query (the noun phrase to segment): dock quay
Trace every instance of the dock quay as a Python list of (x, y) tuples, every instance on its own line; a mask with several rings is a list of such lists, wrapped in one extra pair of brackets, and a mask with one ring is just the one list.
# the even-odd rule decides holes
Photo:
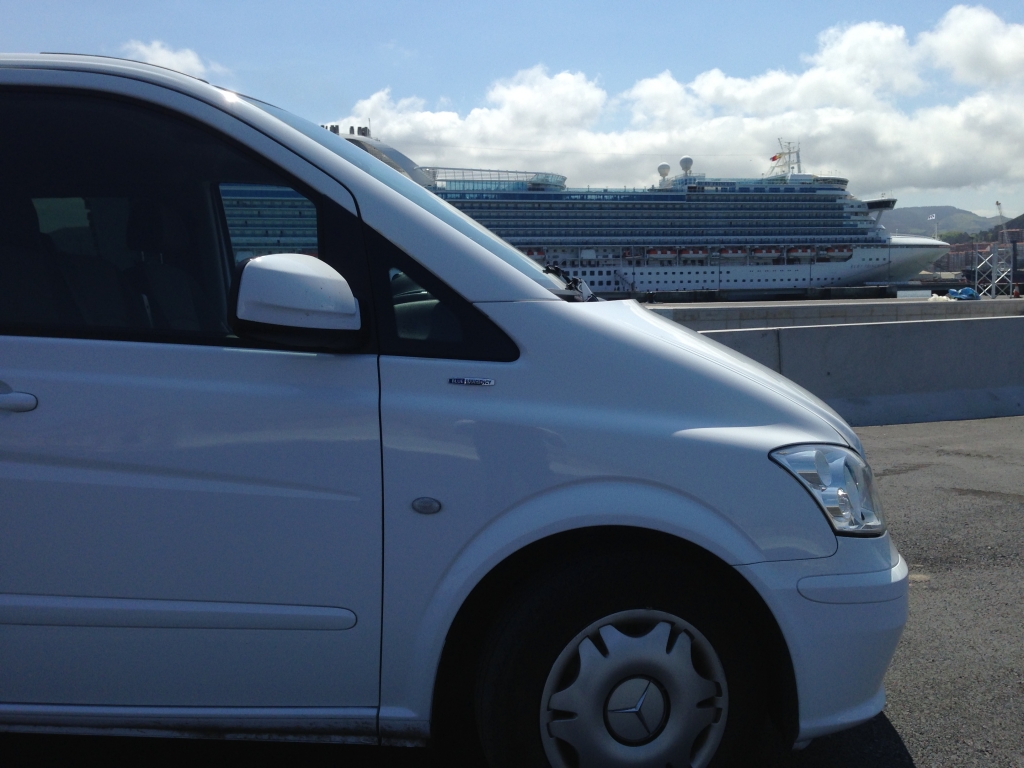
[(968, 285), (961, 279), (930, 279), (926, 280), (897, 283), (884, 283), (843, 286), (839, 285), (804, 288), (749, 289), (745, 290), (711, 289), (639, 291), (609, 291), (591, 287), (600, 298), (607, 300), (634, 299), (642, 303), (653, 304), (729, 303), (763, 302), (767, 301), (784, 302), (807, 300), (823, 301), (856, 299), (861, 300), (880, 300), (897, 298), (901, 292), (908, 290), (925, 290), (944, 295), (951, 289), (958, 289)]

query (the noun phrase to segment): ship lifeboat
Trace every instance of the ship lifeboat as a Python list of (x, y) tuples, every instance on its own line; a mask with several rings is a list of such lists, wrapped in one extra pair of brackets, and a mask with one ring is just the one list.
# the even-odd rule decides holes
[(721, 247), (719, 253), (723, 256), (738, 256), (745, 255), (745, 251), (741, 248), (737, 247)]
[(826, 253), (830, 255), (847, 255), (852, 253), (852, 248), (849, 246), (830, 246), (826, 248)]
[(524, 251), (526, 255), (537, 259), (545, 257), (545, 250), (538, 248), (529, 248)]
[(678, 249), (680, 259), (687, 263), (692, 262), (701, 262), (705, 260), (707, 256), (707, 249), (698, 247), (685, 247)]

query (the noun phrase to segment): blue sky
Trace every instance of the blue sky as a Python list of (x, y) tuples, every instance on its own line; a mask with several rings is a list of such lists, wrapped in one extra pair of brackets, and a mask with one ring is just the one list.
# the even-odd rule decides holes
[[(810, 170), (840, 170), (859, 194), (891, 192), (907, 204), (955, 204), (990, 215), (996, 195), (1016, 214), (1024, 207), (1024, 113), (993, 116), (990, 106), (1021, 90), (1016, 53), (1024, 26), (1024, 3), (992, 0), (951, 17), (951, 2), (635, 2), (360, 2), (15, 2), (0, 0), (0, 51), (70, 51), (142, 58), (188, 53), (205, 78), (271, 101), (315, 120), (373, 120), (375, 130), (424, 163), (544, 167), (569, 174), (571, 184), (649, 184), (659, 155), (671, 161), (686, 151), (708, 175), (764, 172), (762, 157), (784, 128), (803, 143)], [(967, 126), (978, 120), (1017, 123), (986, 131), (975, 143)], [(895, 146), (891, 132), (915, 136), (912, 146)], [(963, 153), (986, 153), (981, 163), (963, 161)], [(948, 153), (956, 167), (944, 174), (942, 157)], [(825, 93), (830, 82), (850, 96)], [(991, 39), (995, 53), (979, 62)]]

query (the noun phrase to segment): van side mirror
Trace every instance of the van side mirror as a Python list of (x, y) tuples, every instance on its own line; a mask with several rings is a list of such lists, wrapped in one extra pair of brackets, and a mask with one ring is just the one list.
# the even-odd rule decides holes
[(254, 257), (241, 264), (236, 282), (237, 288), (232, 325), (238, 335), (287, 346), (338, 350), (355, 348), (362, 339), (360, 307), (345, 278), (329, 265), (313, 256), (293, 253), (281, 253)]

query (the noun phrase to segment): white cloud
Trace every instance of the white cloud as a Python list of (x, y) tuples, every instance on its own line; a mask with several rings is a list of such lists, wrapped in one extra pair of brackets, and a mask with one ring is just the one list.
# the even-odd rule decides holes
[[(775, 69), (743, 79), (712, 68), (683, 83), (668, 71), (640, 80), (622, 93), (611, 95), (581, 72), (549, 73), (539, 65), (491, 85), (484, 105), (462, 115), (450, 110), (428, 110), (419, 98), (395, 99), (387, 88), (357, 103), (343, 125), (372, 123), (374, 131), (423, 164), (551, 170), (568, 175), (572, 185), (651, 185), (657, 163), (690, 153), (696, 160), (695, 170), (712, 176), (761, 175), (780, 138), (800, 139), (808, 171), (837, 171), (851, 178), (853, 191), (864, 194), (903, 190), (916, 196), (933, 189), (955, 204), (951, 190), (1003, 185), (1017, 209), (1024, 209), (1024, 105), (1017, 87), (1024, 76), (1024, 25), (1008, 24), (983, 7), (955, 6), (930, 30), (910, 40), (902, 27), (872, 22), (828, 29), (819, 35), (816, 50), (798, 73)], [(597, 130), (622, 113), (628, 116), (617, 129)]]
[(204, 61), (196, 52), (188, 48), (184, 48), (175, 50), (162, 41), (157, 40), (147, 43), (137, 40), (132, 40), (122, 46), (124, 53), (130, 58), (140, 61), (160, 66), (202, 79), (209, 74), (226, 74), (227, 70), (214, 62)]
[[(697, 95), (692, 88), (688, 88), (674, 79), (670, 71), (666, 70), (655, 77), (642, 79), (621, 95), (620, 99), (630, 104), (632, 117), (631, 124), (636, 128), (664, 128), (675, 125), (682, 125), (710, 117), (712, 113), (710, 101)], [(724, 77), (718, 69), (706, 74), (713, 78)]]
[(991, 11), (983, 7), (973, 7), (958, 5), (951, 9), (933, 30), (921, 35), (919, 45), (937, 67), (949, 69), (957, 81), (977, 85), (996, 85), (1024, 78), (1024, 24), (1007, 24)]
[(574, 131), (593, 124), (600, 116), (607, 97), (606, 93), (579, 73), (564, 72), (551, 76), (539, 66), (520, 72), (510, 79), (494, 82), (485, 97), (490, 106), (476, 108), (463, 118), (453, 111), (425, 111), (423, 100), (413, 97), (394, 102), (389, 89), (385, 89), (356, 104), (352, 117), (340, 122), (351, 123), (370, 118), (392, 135), (416, 136), (425, 141), (444, 144), (454, 141), (464, 144), (466, 135), (474, 136), (474, 142), (500, 146), (511, 141), (519, 145), (532, 140), (546, 141), (564, 131)]

